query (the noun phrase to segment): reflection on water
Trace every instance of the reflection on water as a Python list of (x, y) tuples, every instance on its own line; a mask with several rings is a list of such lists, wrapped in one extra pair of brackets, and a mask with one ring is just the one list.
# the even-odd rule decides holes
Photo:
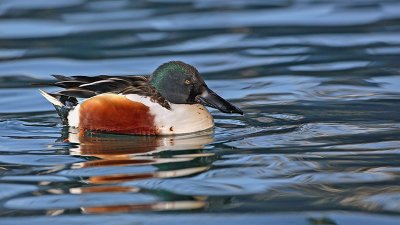
[(92, 133), (83, 134), (71, 129), (67, 134), (67, 138), (63, 140), (75, 144), (79, 144), (70, 148), (70, 153), (73, 154), (89, 156), (95, 156), (100, 158), (109, 159), (117, 158), (120, 159), (127, 159), (136, 155), (148, 155), (159, 152), (166, 151), (192, 150), (203, 149), (205, 146), (213, 141), (212, 130), (191, 134), (172, 136), (141, 136), (119, 135)]
[[(84, 182), (90, 184), (98, 184), (102, 186), (90, 186), (70, 188), (68, 193), (86, 196), (91, 193), (141, 193), (141, 188), (133, 186), (118, 186), (118, 183), (129, 181), (153, 178), (171, 178), (188, 176), (200, 173), (209, 169), (215, 157), (215, 153), (202, 151), (205, 146), (213, 141), (212, 130), (194, 134), (174, 136), (132, 136), (89, 133), (84, 133), (71, 130), (67, 134), (68, 138), (64, 140), (77, 145), (69, 149), (70, 154), (78, 156), (93, 157), (91, 160), (72, 164), (70, 168), (62, 171), (62, 175), (84, 178)], [(176, 200), (171, 200), (160, 194), (157, 202), (149, 203), (136, 203), (129, 201), (129, 205), (114, 201), (112, 205), (92, 206), (86, 200), (80, 204), (83, 213), (109, 213), (139, 211), (185, 210), (203, 208), (207, 204), (203, 201), (195, 198)], [(66, 208), (63, 204), (57, 208)], [(68, 195), (66, 199), (72, 199)], [(123, 169), (129, 167), (128, 171)]]
[[(207, 170), (212, 161), (207, 160), (208, 164), (199, 163), (197, 167), (190, 162), (202, 160), (206, 158), (209, 159), (213, 157), (214, 153), (203, 153), (204, 146), (212, 142), (211, 130), (203, 133), (175, 136), (162, 136), (158, 137), (150, 136), (132, 136), (101, 134), (85, 134), (73, 132), (69, 132), (69, 136), (68, 141), (79, 145), (70, 149), (70, 154), (75, 155), (97, 157), (93, 160), (72, 164), (71, 169), (62, 171), (62, 175), (88, 177), (88, 182), (100, 184), (105, 183), (115, 183), (139, 179), (154, 178), (170, 178), (190, 175), (202, 172)], [(131, 168), (136, 168), (131, 172), (118, 174), (118, 172), (131, 170)], [(157, 154), (165, 150), (168, 153)], [(180, 151), (184, 151), (183, 155)], [(100, 174), (95, 176), (92, 174)]]
[[(399, 219), (400, 129), (399, 99), (400, 93), (400, 3), (396, 0), (335, 1), (298, 0), (286, 1), (241, 0), (223, 1), (198, 0), (188, 1), (162, 0), (139, 1), (73, 0), (2, 0), (0, 7), (0, 224), (45, 224), (50, 222), (58, 224), (100, 223), (109, 224), (223, 224), (397, 224)], [(245, 116), (224, 114), (211, 109), (216, 125), (214, 130), (188, 135), (165, 137), (140, 137), (79, 132), (62, 126), (53, 109), (29, 83), (49, 81), (50, 74), (81, 75), (110, 74), (147, 74), (160, 64), (170, 60), (182, 60), (196, 66), (211, 88), (245, 111)], [(50, 92), (57, 89), (42, 87)]]
[[(69, 154), (76, 157), (86, 158), (86, 161), (72, 163), (66, 167), (56, 167), (50, 172), (77, 180), (84, 185), (70, 188), (51, 188), (46, 190), (47, 194), (29, 197), (25, 197), (7, 201), (5, 207), (13, 209), (32, 210), (45, 210), (47, 215), (59, 215), (65, 213), (65, 209), (79, 209), (84, 213), (90, 214), (140, 211), (191, 210), (205, 207), (206, 203), (203, 198), (190, 197), (178, 198), (172, 198), (165, 193), (158, 191), (150, 192), (139, 187), (131, 186), (120, 186), (123, 182), (155, 178), (171, 178), (191, 176), (208, 170), (215, 159), (215, 154), (211, 152), (204, 152), (204, 147), (213, 141), (212, 130), (194, 134), (175, 136), (139, 136), (117, 135), (78, 132), (71, 129), (63, 133), (61, 140), (69, 144)], [(53, 183), (40, 181), (38, 185), (47, 187)]]

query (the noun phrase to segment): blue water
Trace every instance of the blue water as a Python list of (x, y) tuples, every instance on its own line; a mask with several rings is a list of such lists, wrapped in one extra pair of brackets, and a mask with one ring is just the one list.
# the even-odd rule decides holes
[[(110, 0), (93, 1), (79, 0), (2, 0), (0, 7), (0, 224), (173, 224), (400, 224), (400, 2), (396, 0), (333, 1), (299, 0), (284, 1), (240, 0), (223, 1), (201, 0), (192, 1), (156, 0), (146, 1)], [(245, 116), (224, 114), (210, 108), (216, 123), (215, 130), (174, 137), (142, 137), (96, 134), (79, 138), (77, 131), (62, 126), (53, 108), (30, 83), (51, 81), (51, 74), (78, 75), (93, 75), (150, 74), (158, 65), (171, 60), (181, 60), (196, 66), (211, 88), (245, 111)], [(40, 87), (49, 91), (56, 91), (51, 87)]]

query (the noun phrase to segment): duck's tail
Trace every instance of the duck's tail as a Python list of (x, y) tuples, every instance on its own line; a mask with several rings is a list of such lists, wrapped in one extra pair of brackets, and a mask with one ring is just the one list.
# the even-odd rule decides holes
[(61, 119), (63, 124), (68, 124), (68, 116), (70, 111), (75, 108), (75, 107), (78, 103), (77, 99), (76, 98), (64, 95), (58, 94), (49, 93), (39, 89), (40, 92), (42, 96), (46, 98), (50, 103), (52, 103)]

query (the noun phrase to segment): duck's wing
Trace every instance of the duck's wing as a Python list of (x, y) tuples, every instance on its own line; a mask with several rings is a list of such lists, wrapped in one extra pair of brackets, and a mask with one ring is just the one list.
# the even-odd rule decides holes
[(58, 81), (49, 85), (61, 87), (65, 89), (58, 92), (60, 94), (72, 97), (81, 98), (89, 98), (99, 94), (108, 93), (127, 93), (127, 90), (131, 90), (132, 93), (144, 96), (149, 96), (154, 88), (150, 85), (146, 76), (108, 76), (104, 75), (91, 77), (85, 76), (71, 76), (71, 77), (60, 75), (53, 75)]
[(136, 94), (142, 96), (150, 97), (155, 102), (159, 103), (164, 107), (170, 109), (170, 106), (168, 102), (154, 87), (150, 85), (148, 76), (135, 76), (131, 75), (125, 76), (113, 76), (103, 75), (90, 77), (88, 76), (75, 76), (53, 75), (57, 80), (56, 82), (48, 84), (51, 86), (56, 86), (64, 89), (54, 94), (55, 95), (59, 95), (82, 99), (90, 98), (103, 93), (125, 94)]

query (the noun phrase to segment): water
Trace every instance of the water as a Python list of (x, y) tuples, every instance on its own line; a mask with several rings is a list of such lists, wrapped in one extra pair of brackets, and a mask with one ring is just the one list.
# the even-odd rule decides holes
[[(58, 224), (222, 224), (398, 224), (400, 211), (400, 106), (400, 2), (396, 0), (334, 1), (299, 0), (275, 1), (248, 0), (218, 1), (203, 0), (191, 1), (157, 0), (147, 1), (23, 0), (2, 0), (0, 7), (0, 224), (43, 224), (51, 222)], [(196, 66), (211, 88), (243, 109), (246, 116), (223, 114), (212, 109), (216, 124), (215, 131), (173, 137), (135, 137), (100, 134), (78, 138), (75, 131), (62, 126), (54, 110), (29, 83), (50, 81), (50, 74), (80, 75), (113, 74), (150, 74), (159, 64), (171, 60), (181, 60)]]

